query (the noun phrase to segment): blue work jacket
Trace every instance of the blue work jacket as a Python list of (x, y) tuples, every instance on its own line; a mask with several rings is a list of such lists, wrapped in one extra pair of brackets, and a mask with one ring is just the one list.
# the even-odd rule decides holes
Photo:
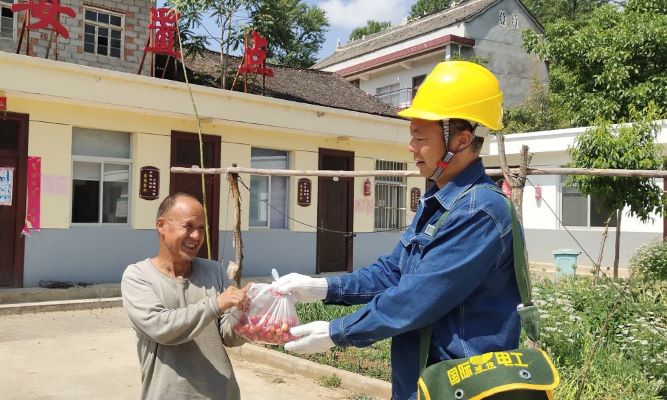
[[(429, 363), (447, 359), (463, 358), (487, 352), (518, 348), (520, 325), (517, 307), (520, 301), (513, 265), (512, 218), (502, 194), (481, 186), (494, 184), (485, 172), (482, 162), (478, 159), (439, 191), (436, 185), (425, 193), (411, 225), (402, 235), (399, 242), (390, 255), (381, 257), (374, 263), (353, 273), (328, 278), (327, 304), (367, 304), (358, 311), (330, 322), (330, 335), (336, 345), (363, 347), (391, 336), (392, 400), (415, 399), (419, 370), (419, 354), (420, 328), (432, 325), (433, 330), (429, 358)], [(434, 233), (434, 226), (447, 209), (449, 214), (444, 224)]]

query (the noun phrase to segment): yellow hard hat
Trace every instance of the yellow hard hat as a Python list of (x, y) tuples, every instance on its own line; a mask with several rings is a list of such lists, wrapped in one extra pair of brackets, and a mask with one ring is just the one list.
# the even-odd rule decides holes
[(503, 113), (502, 106), (503, 95), (498, 80), (489, 70), (478, 64), (465, 61), (446, 61), (438, 64), (426, 78), (418, 90), (410, 107), (397, 113), (400, 117), (421, 119), (435, 121), (456, 118), (475, 122), (497, 131), (503, 128), (502, 117)]

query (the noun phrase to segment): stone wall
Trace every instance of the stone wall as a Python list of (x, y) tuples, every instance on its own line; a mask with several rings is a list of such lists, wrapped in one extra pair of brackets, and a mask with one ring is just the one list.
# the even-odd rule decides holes
[[(123, 0), (119, 1), (103, 0), (61, 0), (61, 5), (72, 8), (77, 15), (73, 18), (61, 13), (60, 20), (61, 24), (68, 30), (70, 36), (68, 40), (62, 37), (58, 38), (58, 60), (60, 61), (102, 68), (124, 72), (137, 73), (148, 35), (147, 27), (150, 17), (150, 7), (154, 6), (155, 2), (150, 0)], [(84, 52), (84, 8), (96, 9), (123, 16), (123, 31), (121, 37), (121, 53), (120, 58)], [(43, 29), (38, 31), (33, 30), (29, 31), (30, 39), (29, 55), (44, 58), (47, 52), (51, 31)], [(26, 12), (14, 13), (15, 36), (11, 39), (4, 38), (0, 40), (0, 51), (16, 52), (22, 26)], [(149, 74), (150, 60), (147, 56), (147, 61), (143, 69), (143, 75)], [(55, 59), (55, 44), (51, 44), (49, 59)], [(26, 37), (24, 37), (20, 52), (26, 55)], [(5, 6), (10, 2), (0, 1), (0, 5)]]

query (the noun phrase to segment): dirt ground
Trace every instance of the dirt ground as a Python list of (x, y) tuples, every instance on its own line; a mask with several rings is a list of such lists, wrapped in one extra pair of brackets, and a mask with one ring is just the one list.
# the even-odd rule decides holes
[[(2, 368), (0, 375), (1, 398), (5, 400), (14, 399), (138, 399), (140, 390), (139, 367), (134, 342), (134, 334), (121, 307), (111, 309), (57, 312), (20, 315), (0, 316), (0, 364)], [(325, 400), (366, 398), (339, 388), (325, 388), (308, 378), (296, 374), (287, 375), (281, 370), (266, 366), (233, 359), (234, 369), (241, 388), (242, 400), (293, 399), (321, 399)]]

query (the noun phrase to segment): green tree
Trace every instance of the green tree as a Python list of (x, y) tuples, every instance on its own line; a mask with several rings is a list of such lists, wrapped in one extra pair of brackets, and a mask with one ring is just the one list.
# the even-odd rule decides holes
[[(254, 29), (267, 38), (269, 45), (267, 50), (270, 62), (300, 67), (308, 67), (316, 62), (316, 56), (325, 40), (328, 23), (325, 12), (318, 7), (309, 5), (301, 0), (169, 0), (166, 5), (176, 8), (181, 14), (180, 27), (187, 55), (194, 55), (203, 52), (212, 39), (221, 47), (221, 85), (225, 88), (229, 87), (228, 76), (230, 69), (225, 56), (238, 51), (242, 44), (246, 33)], [(208, 16), (213, 17), (219, 30), (215, 32), (206, 31), (206, 35), (194, 35), (193, 28), (205, 28), (204, 21)]]
[(286, 65), (305, 68), (312, 66), (317, 60), (317, 54), (325, 40), (325, 35), (328, 25), (325, 11), (316, 6), (307, 4), (301, 0), (253, 0), (249, 11), (250, 25), (244, 26), (245, 30), (257, 29), (269, 41), (268, 54), (271, 62)]
[[(212, 39), (221, 48), (220, 61), (220, 81), (221, 87), (226, 88), (227, 84), (228, 73), (230, 66), (225, 55), (239, 48), (243, 34), (241, 27), (244, 20), (242, 13), (252, 5), (251, 0), (167, 0), (166, 5), (177, 9), (181, 15), (179, 26), (184, 47), (186, 51), (186, 56), (191, 57), (201, 55), (209, 45)], [(197, 35), (193, 32), (193, 28), (204, 28), (204, 19), (207, 15), (215, 19), (219, 31), (213, 32), (208, 31), (204, 34)]]
[(417, 2), (411, 6), (409, 15), (409, 19), (414, 19), (429, 14), (440, 11), (451, 6), (452, 0), (417, 0)]
[[(574, 145), (568, 151), (572, 161), (571, 166), (581, 168), (651, 170), (663, 169), (662, 147), (655, 142), (661, 127), (654, 121), (658, 118), (652, 102), (641, 114), (632, 107), (629, 111), (631, 123), (613, 126), (610, 122), (600, 119), (594, 128), (588, 130), (577, 138)], [(663, 190), (650, 179), (642, 178), (583, 176), (574, 176), (568, 180), (568, 184), (573, 184), (584, 194), (596, 196), (600, 201), (600, 211), (607, 213), (611, 216), (616, 215), (616, 235), (614, 265), (614, 277), (618, 277), (618, 267), (621, 229), (622, 209), (629, 206), (629, 215), (637, 217), (643, 222), (650, 220), (652, 213), (663, 214), (664, 210)]]
[(667, 0), (629, 0), (624, 8), (607, 5), (595, 9), (587, 19), (575, 21), (561, 20), (547, 26), (545, 35), (539, 35), (531, 31), (524, 31), (524, 45), (528, 51), (536, 54), (550, 65), (550, 89), (555, 101), (561, 104), (572, 125), (579, 126), (592, 125), (596, 120), (619, 121), (630, 119), (629, 111), (633, 108), (641, 110), (651, 101), (655, 101), (657, 113), (661, 117), (667, 114), (667, 26)]
[(368, 20), (365, 26), (355, 28), (349, 35), (349, 41), (355, 40), (371, 34), (379, 32), (391, 27), (391, 22), (388, 21), (380, 22), (372, 20)]
[(547, 86), (534, 77), (530, 90), (524, 104), (514, 107), (505, 109), (503, 117), (504, 128), (501, 132), (506, 134), (522, 132), (529, 132), (549, 130), (564, 128), (568, 127), (568, 121), (561, 108), (550, 93)]
[[(523, 0), (523, 4), (534, 14), (541, 24), (547, 25), (561, 19), (565, 19), (571, 21), (586, 19), (594, 10), (603, 5), (610, 3), (608, 0), (551, 0), (547, 1), (543, 0)], [(618, 1), (615, 3), (624, 3), (624, 1)]]

